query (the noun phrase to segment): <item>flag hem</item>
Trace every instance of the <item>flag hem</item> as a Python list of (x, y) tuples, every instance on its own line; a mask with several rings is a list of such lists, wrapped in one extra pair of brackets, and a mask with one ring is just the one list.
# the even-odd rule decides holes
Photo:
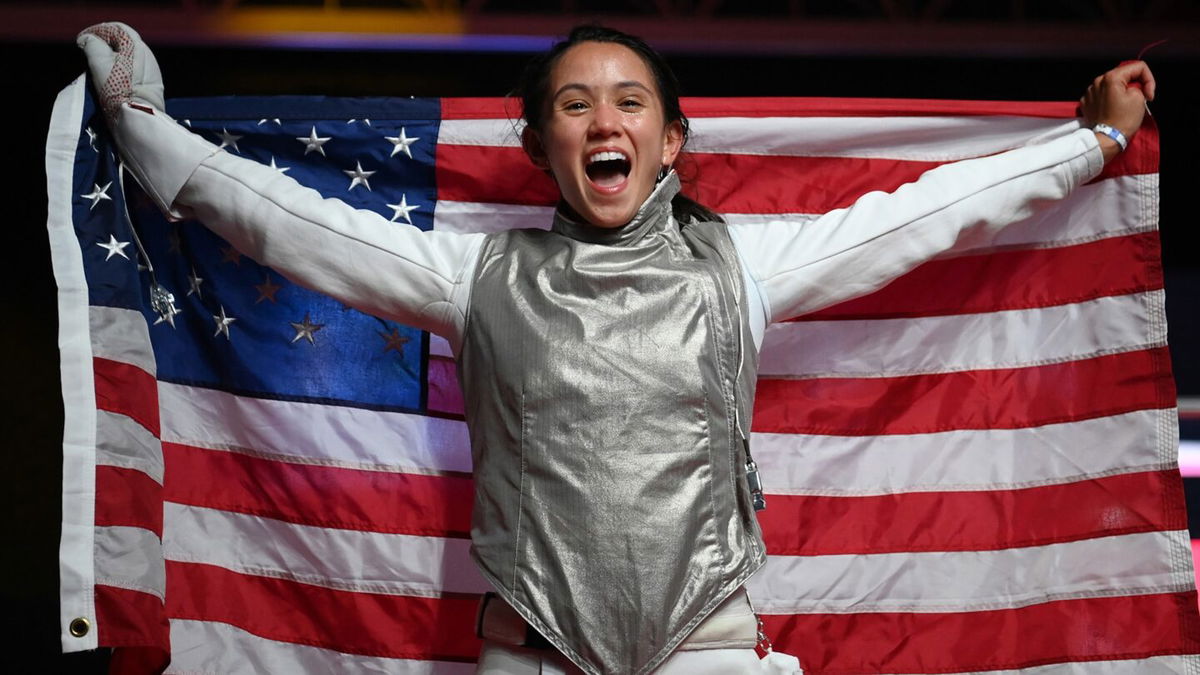
[[(60, 592), (60, 638), (63, 653), (98, 648), (94, 587), (94, 533), (96, 410), (90, 337), (88, 292), (80, 247), (74, 233), (72, 185), (75, 153), (81, 127), (86, 77), (82, 75), (58, 94), (53, 110), (47, 141), (48, 230), (53, 268), (58, 291), (60, 366), (64, 408), (62, 526), (59, 553)], [(72, 634), (71, 625), (78, 619), (85, 619), (87, 623), (82, 635)]]

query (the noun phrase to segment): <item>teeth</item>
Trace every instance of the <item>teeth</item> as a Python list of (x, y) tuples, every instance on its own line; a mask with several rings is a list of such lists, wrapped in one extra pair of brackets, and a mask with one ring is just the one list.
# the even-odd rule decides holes
[(588, 159), (589, 164), (602, 161), (624, 160), (627, 161), (627, 157), (624, 153), (615, 151), (602, 151), (592, 154)]

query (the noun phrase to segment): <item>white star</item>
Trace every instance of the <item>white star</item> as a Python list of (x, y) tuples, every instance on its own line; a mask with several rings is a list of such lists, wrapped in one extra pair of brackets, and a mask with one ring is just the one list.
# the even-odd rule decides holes
[(199, 298), (202, 299), (201, 285), (204, 279), (198, 276), (193, 268), (190, 275), (188, 277), (189, 285), (189, 289), (186, 295), (190, 296), (194, 294)]
[(157, 318), (152, 325), (158, 325), (164, 322), (168, 323), (173, 330), (175, 328), (174, 317), (183, 311), (171, 305), (164, 309), (164, 313)]
[(236, 318), (228, 317), (225, 313), (223, 306), (220, 306), (220, 315), (211, 315), (216, 325), (216, 330), (213, 336), (214, 338), (223, 333), (226, 336), (227, 340), (231, 340), (229, 329), (230, 324), (236, 321)]
[(107, 243), (99, 242), (96, 244), (109, 252), (106, 256), (105, 261), (109, 260), (114, 255), (118, 255), (127, 260), (129, 260), (128, 256), (124, 253), (123, 249), (131, 244), (131, 242), (122, 242), (117, 240), (114, 235), (110, 234), (110, 239)]
[(257, 125), (263, 125), (269, 121), (277, 125), (281, 125), (281, 121), (280, 118), (263, 118), (258, 121)]
[(394, 146), (390, 156), (394, 156), (399, 152), (404, 152), (411, 160), (412, 154), (409, 146), (421, 139), (418, 137), (412, 138), (408, 138), (405, 133), (405, 128), (402, 127), (397, 137), (385, 137), (388, 141), (392, 142)]
[(361, 163), (356, 161), (356, 168), (352, 170), (344, 170), (343, 172), (352, 179), (348, 190), (351, 190), (358, 185), (362, 184), (369, 190), (371, 189), (368, 180), (376, 171), (366, 171), (361, 167)]
[(102, 200), (111, 200), (111, 197), (106, 194), (108, 189), (111, 187), (112, 183), (111, 181), (101, 188), (96, 182), (92, 192), (88, 194), (80, 195), (84, 198), (92, 200), (90, 209), (94, 209), (97, 204)]
[(229, 133), (224, 127), (219, 135), (221, 142), (219, 148), (232, 147), (234, 151), (240, 151), (236, 142), (244, 136), (242, 136)]
[(394, 214), (389, 221), (393, 222), (402, 217), (411, 225), (412, 223), (409, 213), (413, 210), (420, 208), (419, 205), (408, 206), (406, 199), (406, 195), (402, 194), (402, 198), (399, 204), (387, 204), (387, 206), (393, 210)]
[(323, 328), (326, 324), (318, 324), (310, 322), (310, 316), (307, 311), (302, 322), (289, 322), (296, 333), (291, 342), (294, 343), (303, 338), (310, 342), (310, 344), (315, 344), (313, 334)]
[(85, 128), (85, 131), (89, 138), (89, 144), (93, 151), (98, 151), (95, 144), (97, 137), (96, 132), (92, 130), (90, 126)]
[(183, 119), (181, 123), (189, 127), (192, 127), (192, 123), (191, 123), (190, 119)]
[[(361, 121), (368, 126), (372, 126), (369, 118), (363, 118)], [(360, 120), (356, 118), (352, 118), (347, 120), (346, 124), (348, 125)]]
[(332, 138), (330, 137), (318, 137), (314, 126), (313, 126), (309, 137), (297, 137), (296, 140), (306, 144), (305, 155), (314, 151), (319, 152), (322, 156), (326, 156), (322, 146)]
[(270, 168), (274, 169), (280, 173), (283, 174), (290, 170), (291, 167), (283, 167), (277, 166), (274, 156), (272, 156), (270, 162)]

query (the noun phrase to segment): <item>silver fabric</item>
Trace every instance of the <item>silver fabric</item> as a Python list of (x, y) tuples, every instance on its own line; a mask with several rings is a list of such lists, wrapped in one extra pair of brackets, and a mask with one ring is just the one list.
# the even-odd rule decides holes
[(747, 430), (757, 363), (745, 317), (740, 264), (722, 223), (693, 223), (681, 229), (670, 216), (670, 201), (680, 186), (670, 173), (627, 226), (609, 231), (557, 217), (552, 231), (523, 230), (489, 234), (478, 262), (459, 365), (472, 444), (476, 490), (472, 530), (473, 557), (499, 594), (576, 664), (588, 673), (646, 673), (662, 662), (686, 635), (765, 561), (765, 550), (744, 481), (745, 461), (736, 419)]

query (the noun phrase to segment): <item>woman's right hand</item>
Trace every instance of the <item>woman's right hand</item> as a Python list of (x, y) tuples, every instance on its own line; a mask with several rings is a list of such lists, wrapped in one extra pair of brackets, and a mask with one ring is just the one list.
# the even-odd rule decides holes
[[(1080, 101), (1080, 108), (1087, 125), (1092, 126), (1098, 123), (1108, 124), (1123, 133), (1130, 141), (1140, 128), (1146, 113), (1146, 103), (1154, 99), (1156, 86), (1153, 75), (1144, 61), (1129, 61), (1095, 78)], [(1120, 147), (1111, 138), (1098, 134), (1106, 162), (1120, 152)]]
[(108, 22), (90, 26), (78, 34), (76, 43), (85, 53), (93, 81), (101, 100), (101, 105), (110, 120), (114, 120), (128, 103), (139, 103), (160, 111), (165, 107), (161, 72), (153, 54), (133, 28), (121, 22)]

